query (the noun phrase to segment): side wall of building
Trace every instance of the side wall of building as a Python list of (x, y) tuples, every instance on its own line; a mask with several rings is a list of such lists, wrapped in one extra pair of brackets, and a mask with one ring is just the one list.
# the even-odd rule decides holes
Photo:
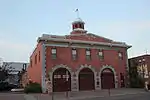
[(42, 69), (42, 55), (43, 57), (42, 52), (42, 43), (38, 43), (36, 48), (30, 58), (30, 64), (27, 70), (28, 75), (28, 79), (34, 82), (37, 82), (41, 84)]

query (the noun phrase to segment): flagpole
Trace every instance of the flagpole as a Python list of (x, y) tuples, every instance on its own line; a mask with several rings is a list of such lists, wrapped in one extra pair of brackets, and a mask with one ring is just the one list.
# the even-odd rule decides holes
[(79, 10), (77, 8), (75, 12), (77, 13), (77, 18), (79, 18)]
[(147, 54), (147, 48), (146, 50), (146, 56)]

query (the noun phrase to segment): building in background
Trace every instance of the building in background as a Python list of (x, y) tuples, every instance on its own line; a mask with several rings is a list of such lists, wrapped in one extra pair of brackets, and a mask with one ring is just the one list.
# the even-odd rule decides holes
[(20, 87), (26, 88), (25, 87), (29, 82), (28, 75), (26, 70), (22, 70), (19, 74), (20, 78), (19, 77), (20, 81)]
[(3, 59), (1, 57), (0, 59), (0, 67), (2, 67), (3, 63)]
[(8, 72), (8, 77), (5, 81), (9, 83), (10, 84), (17, 86), (21, 85), (20, 84), (19, 80), (20, 82), (19, 72), (20, 74), (23, 70), (27, 70), (26, 69), (29, 64), (28, 63), (16, 62), (3, 62), (3, 66), (5, 66), (5, 70), (9, 71)]
[(93, 90), (113, 88), (118, 88), (125, 87), (127, 73), (128, 67), (128, 61), (127, 50), (132, 46), (130, 46), (123, 42), (117, 42), (112, 40), (92, 33), (88, 33), (85, 29), (84, 22), (79, 17), (77, 20), (73, 21), (72, 26), (72, 30), (69, 35), (61, 36), (45, 34), (38, 38), (37, 43), (38, 41), (37, 45), (30, 58), (30, 64), (27, 70), (28, 76), (28, 78), (34, 82), (37, 82), (41, 84), (44, 93), (45, 91), (46, 93), (46, 80), (48, 77), (51, 82), (51, 91), (57, 92), (66, 91), (72, 91)]
[[(138, 77), (142, 78), (144, 82), (145, 81), (149, 81), (150, 75), (150, 55), (146, 54), (147, 55), (143, 55), (135, 57), (129, 59), (129, 70), (132, 70), (134, 67), (137, 72)], [(133, 73), (131, 73), (130, 78), (133, 79), (131, 78), (135, 79), (135, 76), (131, 74), (135, 74)]]

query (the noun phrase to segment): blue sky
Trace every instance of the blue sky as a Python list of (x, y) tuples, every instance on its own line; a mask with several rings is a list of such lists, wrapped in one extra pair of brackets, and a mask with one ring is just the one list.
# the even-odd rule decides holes
[(3, 60), (8, 61), (28, 61), (29, 57), (33, 50), (36, 44), (37, 37), (40, 36), (44, 32), (57, 35), (61, 35), (70, 34), (71, 28), (71, 23), (76, 17), (75, 9), (77, 8), (79, 9), (80, 17), (86, 22), (85, 26), (88, 31), (98, 35), (102, 36), (118, 41), (122, 41), (133, 46), (128, 52), (130, 57), (141, 55), (146, 53), (146, 48), (149, 54), (150, 50), (150, 46), (149, 45), (150, 41), (149, 36), (150, 38), (150, 0), (0, 0), (0, 56)]

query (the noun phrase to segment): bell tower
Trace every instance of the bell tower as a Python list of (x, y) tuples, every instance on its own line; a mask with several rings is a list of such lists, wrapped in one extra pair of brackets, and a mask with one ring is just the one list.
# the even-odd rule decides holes
[(84, 34), (88, 31), (84, 30), (85, 26), (84, 28), (85, 22), (80, 18), (79, 17), (79, 13), (78, 9), (76, 9), (77, 15), (77, 19), (76, 20), (72, 22), (72, 30), (71, 34)]
[(84, 20), (83, 22), (81, 18), (77, 18), (72, 24), (72, 28), (73, 30), (76, 29), (83, 29), (84, 31), (84, 23), (85, 25)]

